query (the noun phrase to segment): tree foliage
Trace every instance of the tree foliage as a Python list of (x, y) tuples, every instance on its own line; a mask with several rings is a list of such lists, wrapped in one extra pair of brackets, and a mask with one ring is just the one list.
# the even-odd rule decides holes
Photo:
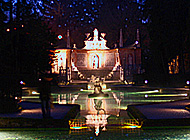
[(138, 3), (135, 1), (130, 0), (116, 1), (110, 1), (104, 0), (103, 3), (103, 4), (100, 10), (100, 16), (95, 23), (95, 26), (99, 27), (100, 29), (101, 30), (107, 33), (107, 39), (108, 39), (110, 43), (108, 45), (112, 47), (113, 47), (115, 43), (118, 43), (119, 37), (119, 30), (122, 29), (123, 29), (124, 42), (128, 42), (127, 43), (126, 45), (133, 44), (136, 39), (136, 35), (137, 29), (141, 28), (142, 26), (142, 21), (143, 17), (142, 10), (143, 6), (142, 3)]
[(19, 18), (13, 16), (13, 21), (10, 20), (6, 23), (2, 23), (5, 25), (1, 33), (2, 38), (1, 47), (1, 59), (2, 59), (1, 63), (1, 67), (0, 74), (9, 74), (20, 75), (20, 77), (26, 77), (22, 74), (30, 75), (31, 81), (36, 78), (39, 72), (47, 70), (50, 70), (51, 66), (52, 60), (49, 50), (54, 49), (56, 42), (56, 37), (54, 33), (49, 30), (47, 23), (45, 23), (42, 16), (37, 12), (33, 10), (35, 6), (30, 3), (21, 3), (17, 3), (17, 7), (20, 4), (20, 9), (13, 8), (17, 14), (19, 9)]
[(68, 28), (70, 30), (71, 38), (71, 44), (76, 43), (78, 47), (83, 47), (84, 35), (87, 32), (91, 32), (96, 27), (102, 31), (107, 33), (107, 38), (109, 42), (108, 46), (112, 47), (118, 41), (119, 37), (119, 31), (122, 27), (124, 32), (124, 37), (128, 42), (128, 44), (133, 43), (136, 38), (136, 29), (142, 27), (142, 21), (145, 20), (142, 13), (143, 9), (144, 3), (131, 0), (116, 1), (116, 0), (112, 1), (102, 0), (82, 1), (72, 0), (67, 1), (59, 0), (55, 0), (51, 1), (46, 1), (39, 7), (45, 18), (45, 19), (49, 24), (53, 31), (64, 36), (63, 38), (66, 43), (66, 32)]
[(83, 35), (84, 29), (89, 28), (94, 21), (99, 17), (99, 10), (101, 6), (102, 2), (102, 0), (88, 1), (68, 0), (70, 1), (57, 0), (53, 0), (51, 1), (44, 1), (43, 5), (39, 6), (40, 10), (44, 17), (46, 22), (48, 22), (49, 26), (50, 27), (52, 31), (56, 32), (56, 34), (60, 34), (62, 35), (64, 40), (66, 41), (66, 34), (68, 29), (70, 30), (71, 36), (71, 44), (75, 43), (79, 44), (79, 40), (83, 40), (83, 38), (78, 38), (85, 35), (84, 34)]
[[(154, 75), (161, 77), (161, 81), (165, 82), (167, 81), (169, 72), (168, 71), (168, 62), (170, 61), (178, 55), (180, 56), (180, 60), (183, 60), (184, 43), (187, 26), (188, 6), (188, 1), (184, 0), (166, 0), (168, 1), (157, 0), (151, 1), (153, 0), (146, 0), (144, 14), (144, 16), (148, 18), (149, 19), (148, 28), (151, 40), (151, 44), (150, 46), (152, 54), (152, 58), (149, 63), (150, 63), (149, 68), (149, 73)], [(180, 65), (182, 66), (181, 62)], [(158, 76), (161, 75), (163, 76)]]

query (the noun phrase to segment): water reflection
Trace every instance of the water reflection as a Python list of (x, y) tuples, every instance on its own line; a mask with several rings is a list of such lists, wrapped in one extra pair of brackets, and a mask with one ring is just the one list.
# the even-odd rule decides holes
[(93, 128), (93, 130), (96, 136), (98, 136), (101, 130), (102, 131), (106, 131), (107, 119), (109, 116), (110, 115), (106, 115), (102, 114), (103, 115), (88, 115), (84, 116), (86, 117), (86, 123), (90, 130), (89, 130), (90, 132)]
[[(109, 94), (109, 97), (101, 102), (106, 102), (102, 104), (104, 109), (105, 109), (110, 112), (115, 112), (119, 111), (116, 109), (123, 109), (125, 110), (129, 104), (136, 104), (160, 102), (166, 102), (184, 99), (189, 99), (187, 91), (183, 90), (177, 91), (167, 91), (165, 92), (157, 90), (145, 91), (137, 92), (131, 91), (127, 91), (123, 90), (125, 91), (106, 91), (105, 93)], [(92, 102), (90, 98), (88, 98), (88, 95), (93, 93), (93, 91), (78, 91), (80, 92), (69, 93), (59, 94), (53, 93), (54, 103), (65, 104), (80, 104), (82, 112), (86, 111), (91, 107), (89, 107), (91, 103)], [(116, 114), (117, 116), (117, 113), (114, 113), (114, 115)]]
[[(106, 110), (104, 109), (105, 105), (105, 101), (102, 99), (91, 99), (93, 100), (89, 100), (91, 101), (90, 106), (89, 104), (91, 114), (90, 115), (86, 115), (85, 117), (86, 119), (86, 123), (91, 129), (91, 126), (94, 130), (95, 135), (98, 136), (100, 132), (100, 130), (106, 131), (106, 129), (107, 119), (109, 115), (106, 115)], [(96, 110), (97, 113), (96, 114), (92, 113), (92, 110)]]
[(106, 94), (108, 94), (108, 97), (104, 99), (94, 98), (89, 98), (89, 95), (93, 94), (94, 92), (95, 91), (85, 90), (76, 93), (54, 94), (54, 102), (57, 102), (61, 104), (80, 104), (81, 108), (80, 117), (76, 120), (71, 123), (73, 128), (72, 132), (75, 132), (76, 128), (82, 132), (85, 128), (85, 131), (91, 132), (92, 131), (97, 137), (102, 131), (106, 131), (111, 130), (112, 126), (118, 126), (114, 128), (125, 129), (140, 128), (139, 122), (136, 120), (129, 121), (129, 117), (126, 111), (128, 105), (131, 104), (137, 104), (157, 102), (164, 102), (173, 101), (181, 99), (187, 99), (188, 97), (186, 91), (184, 90), (177, 91), (171, 90), (170, 91), (153, 89), (154, 90), (130, 91), (123, 90), (117, 91), (102, 91)]
[[(188, 99), (187, 93), (188, 91), (182, 89), (178, 91), (174, 90), (165, 90), (167, 89), (160, 90), (154, 89), (156, 90), (128, 90), (108, 91), (102, 91), (109, 94), (109, 98), (96, 100), (88, 97), (88, 95), (93, 93), (93, 91), (88, 91), (70, 92), (62, 91), (63, 94), (52, 93), (54, 99), (54, 103), (67, 104), (80, 104), (81, 110), (78, 120), (75, 120), (76, 123), (72, 123), (74, 128), (74, 124), (78, 124), (75, 126), (81, 126), (76, 129), (71, 129), (70, 132), (62, 130), (58, 128), (55, 130), (31, 130), (21, 131), (13, 130), (15, 131), (10, 131), (1, 129), (0, 134), (0, 139), (48, 139), (96, 139), (131, 139), (135, 140), (144, 139), (173, 139), (177, 140), (186, 139), (190, 139), (190, 128), (184, 129), (152, 129), (148, 130), (138, 129), (133, 129), (127, 128), (128, 120), (128, 116), (125, 110), (129, 104), (149, 103), (154, 102), (164, 102), (177, 100), (184, 99)], [(40, 98), (37, 96), (33, 96), (35, 100)], [(23, 98), (31, 101), (31, 97)], [(119, 128), (118, 124), (123, 124)], [(144, 97), (148, 94), (147, 98)]]
[[(123, 128), (121, 129), (130, 128), (140, 128), (137, 121), (136, 123), (135, 120), (129, 121), (125, 123), (124, 119), (129, 119), (129, 118), (126, 111), (125, 116), (121, 116), (120, 113), (120, 103), (124, 98), (124, 93), (120, 92), (118, 97), (115, 92), (100, 93), (96, 96), (90, 96), (88, 95), (93, 95), (92, 93), (84, 92), (83, 93), (79, 93), (74, 95), (73, 96), (68, 94), (69, 96), (70, 101), (68, 102), (76, 103), (81, 105), (81, 109), (80, 116), (79, 118), (75, 120), (71, 120), (70, 124), (70, 128), (73, 129), (80, 129), (78, 130), (84, 129), (88, 129), (84, 131), (92, 131), (97, 137), (102, 131), (106, 131), (108, 127), (112, 127), (115, 126), (118, 128)], [(119, 120), (120, 121), (115, 121), (115, 119)], [(108, 96), (105, 97), (106, 93)], [(67, 99), (69, 98), (65, 97), (64, 100), (67, 98)], [(59, 100), (59, 102), (61, 102), (62, 103), (63, 102)], [(86, 118), (84, 119), (82, 121), (82, 118)], [(120, 117), (124, 117), (125, 118), (120, 118)], [(100, 94), (105, 94), (103, 95)], [(109, 124), (108, 122), (109, 119)]]

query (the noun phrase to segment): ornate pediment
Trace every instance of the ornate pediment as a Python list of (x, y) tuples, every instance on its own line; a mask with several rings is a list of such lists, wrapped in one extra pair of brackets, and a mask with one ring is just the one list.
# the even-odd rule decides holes
[(88, 39), (84, 41), (85, 43), (85, 47), (83, 49), (91, 50), (92, 49), (108, 49), (110, 48), (106, 47), (106, 42), (107, 42), (104, 38), (106, 34), (105, 33), (101, 33), (101, 35), (99, 38), (98, 32), (99, 31), (95, 28), (93, 32), (94, 32), (94, 36), (92, 37), (90, 37), (90, 33), (86, 33), (87, 38)]

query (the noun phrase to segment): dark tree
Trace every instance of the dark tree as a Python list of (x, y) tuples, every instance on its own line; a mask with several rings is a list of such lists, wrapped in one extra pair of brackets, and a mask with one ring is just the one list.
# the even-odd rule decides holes
[(84, 37), (82, 38), (80, 37), (85, 35), (84, 34), (84, 30), (89, 28), (92, 23), (99, 17), (99, 10), (102, 4), (101, 0), (89, 1), (67, 0), (69, 1), (59, 0), (61, 1), (55, 0), (50, 2), (46, 1), (45, 0), (43, 6), (39, 6), (44, 17), (46, 22), (48, 23), (51, 30), (55, 32), (58, 36), (60, 33), (63, 37), (63, 40), (67, 41), (66, 36), (68, 28), (70, 30), (71, 38), (71, 44), (75, 43), (79, 46), (83, 44), (83, 41)]
[[(182, 67), (183, 65), (182, 69), (184, 73), (186, 73), (190, 74), (190, 8), (189, 8), (188, 13), (188, 15), (186, 23), (186, 29), (184, 43), (183, 56)], [(190, 1), (188, 4), (188, 8), (189, 6), (190, 7)]]
[(18, 15), (19, 15), (19, 19), (15, 16), (12, 21), (10, 20), (6, 23), (3, 22), (4, 26), (3, 31), (1, 32), (3, 39), (0, 41), (3, 41), (0, 49), (1, 53), (1, 67), (0, 72), (3, 77), (3, 74), (6, 80), (6, 76), (14, 79), (7, 79), (9, 81), (14, 81), (19, 84), (19, 80), (25, 80), (26, 83), (34, 83), (35, 80), (37, 80), (38, 74), (43, 71), (51, 69), (52, 57), (55, 54), (50, 54), (49, 50), (54, 49), (56, 42), (56, 37), (54, 33), (50, 31), (47, 24), (44, 22), (43, 18), (37, 11), (33, 10), (35, 6), (30, 3), (20, 3), (19, 14), (14, 6), (13, 13), (18, 13), (14, 15)]
[(142, 5), (137, 3), (135, 0), (135, 2), (131, 0), (117, 1), (110, 1), (104, 0), (100, 12), (100, 16), (97, 20), (95, 26), (98, 26), (100, 29), (101, 30), (107, 33), (107, 39), (108, 39), (110, 44), (107, 45), (112, 46), (116, 43), (119, 38), (119, 30), (122, 29), (123, 29), (124, 37), (125, 41), (127, 41), (132, 44), (133, 42), (136, 38), (136, 30), (142, 26)]
[(151, 41), (151, 46), (152, 58), (150, 62), (149, 69), (149, 74), (154, 76), (152, 77), (156, 78), (154, 77), (159, 77), (161, 78), (156, 80), (162, 83), (167, 82), (168, 76), (168, 62), (172, 60), (171, 59), (176, 57), (176, 55), (179, 55), (181, 60), (182, 59), (184, 43), (186, 28), (186, 22), (188, 7), (188, 2), (185, 0), (166, 0), (168, 1), (157, 0), (151, 1), (153, 0), (147, 0), (145, 5), (145, 9), (144, 13), (149, 19), (148, 27), (150, 35)]
[(108, 46), (113, 46), (113, 44), (117, 43), (119, 36), (119, 31), (122, 27), (125, 38), (128, 42), (128, 44), (133, 43), (136, 38), (136, 29), (142, 27), (142, 22), (146, 21), (142, 15), (144, 4), (144, 0), (140, 1), (128, 0), (119, 1), (113, 0), (115, 1), (99, 0), (84, 1), (70, 0), (66, 1), (62, 0), (52, 0), (54, 1), (43, 0), (42, 3), (38, 3), (38, 1), (36, 1), (37, 8), (40, 13), (44, 16), (46, 22), (48, 22), (50, 27), (52, 31), (56, 32), (57, 36), (59, 34), (63, 35), (63, 39), (66, 43), (66, 33), (68, 29), (70, 30), (71, 44), (77, 44), (78, 47), (83, 47), (83, 43), (85, 36), (84, 37), (85, 32), (91, 32), (95, 27), (108, 34), (107, 38), (109, 42)]

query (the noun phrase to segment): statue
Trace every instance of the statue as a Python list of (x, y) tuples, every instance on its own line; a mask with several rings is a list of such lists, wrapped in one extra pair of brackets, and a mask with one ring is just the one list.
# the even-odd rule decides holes
[(99, 115), (99, 113), (101, 110), (105, 113), (103, 114), (106, 115), (106, 111), (102, 108), (102, 100), (96, 99), (94, 99), (95, 106), (94, 107), (97, 111), (97, 115)]
[(102, 92), (101, 80), (100, 82), (99, 78), (96, 78), (94, 85), (94, 93), (93, 94), (89, 94), (88, 96), (89, 98), (100, 99), (105, 98), (110, 96), (108, 94), (104, 94), (103, 90)]
[(94, 93), (97, 94), (103, 93), (102, 90), (102, 86), (101, 88), (100, 82), (96, 81), (96, 83), (94, 85)]

